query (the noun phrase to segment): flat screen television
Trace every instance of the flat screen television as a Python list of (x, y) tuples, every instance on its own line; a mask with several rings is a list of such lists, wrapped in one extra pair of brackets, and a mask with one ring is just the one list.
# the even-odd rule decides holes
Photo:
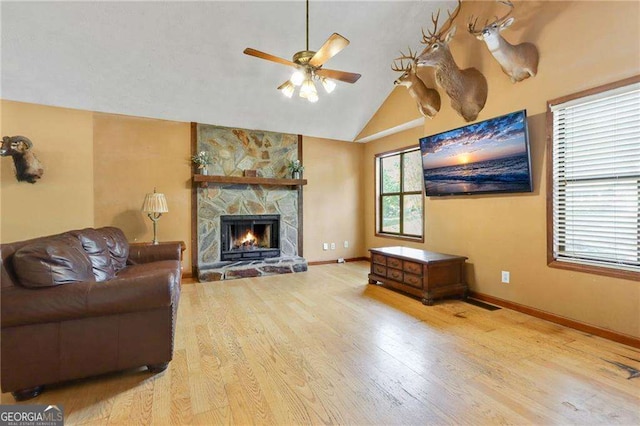
[(531, 166), (527, 125), (526, 109), (430, 136), (422, 137), (420, 141), (426, 196), (465, 195), (487, 193), (532, 192)]

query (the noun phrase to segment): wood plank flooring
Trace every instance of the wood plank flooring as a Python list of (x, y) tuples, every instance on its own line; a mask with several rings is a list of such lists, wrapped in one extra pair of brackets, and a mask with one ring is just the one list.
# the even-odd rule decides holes
[[(629, 378), (633, 369), (640, 369), (640, 351), (505, 309), (491, 311), (456, 300), (445, 300), (427, 308), (418, 301), (377, 286), (367, 285), (368, 264), (364, 262), (315, 266), (305, 273), (182, 286), (174, 359), (166, 372), (153, 376), (141, 369), (50, 387), (31, 403), (64, 405), (66, 424), (155, 424), (160, 425), (213, 424), (403, 424), (640, 424), (640, 378)], [(2, 404), (14, 403), (10, 394), (2, 394)]]

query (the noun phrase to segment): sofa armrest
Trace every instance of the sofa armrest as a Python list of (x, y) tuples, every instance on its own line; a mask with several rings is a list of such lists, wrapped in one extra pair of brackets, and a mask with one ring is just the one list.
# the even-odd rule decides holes
[(137, 274), (125, 277), (118, 277), (103, 283), (92, 285), (87, 295), (87, 310), (92, 315), (108, 315), (119, 313), (135, 312), (171, 306), (177, 299), (176, 293), (180, 292), (180, 273), (179, 268), (154, 270), (150, 264), (146, 270), (140, 271)]
[(171, 242), (163, 242), (155, 245), (151, 243), (131, 243), (129, 246), (129, 255), (127, 264), (140, 264), (165, 260), (176, 260), (181, 261), (183, 252), (186, 248), (184, 242), (178, 241), (173, 241)]

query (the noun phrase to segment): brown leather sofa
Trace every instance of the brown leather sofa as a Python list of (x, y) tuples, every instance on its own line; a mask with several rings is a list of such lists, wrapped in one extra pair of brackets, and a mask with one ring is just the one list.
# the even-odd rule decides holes
[(98, 229), (89, 228), (25, 241), (0, 245), (1, 317), (1, 387), (3, 392), (11, 391), (16, 401), (38, 396), (44, 385), (116, 371), (145, 366), (153, 373), (165, 370), (173, 355), (173, 342), (181, 279), (181, 243), (154, 245), (129, 245), (121, 230), (112, 226)]

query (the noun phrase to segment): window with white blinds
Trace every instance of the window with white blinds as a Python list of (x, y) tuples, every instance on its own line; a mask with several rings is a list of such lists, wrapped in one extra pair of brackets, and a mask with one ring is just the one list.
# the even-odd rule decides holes
[(577, 98), (550, 106), (553, 124), (552, 159), (552, 181), (553, 259), (558, 261), (637, 272), (640, 270), (640, 83), (634, 83), (588, 96)]

